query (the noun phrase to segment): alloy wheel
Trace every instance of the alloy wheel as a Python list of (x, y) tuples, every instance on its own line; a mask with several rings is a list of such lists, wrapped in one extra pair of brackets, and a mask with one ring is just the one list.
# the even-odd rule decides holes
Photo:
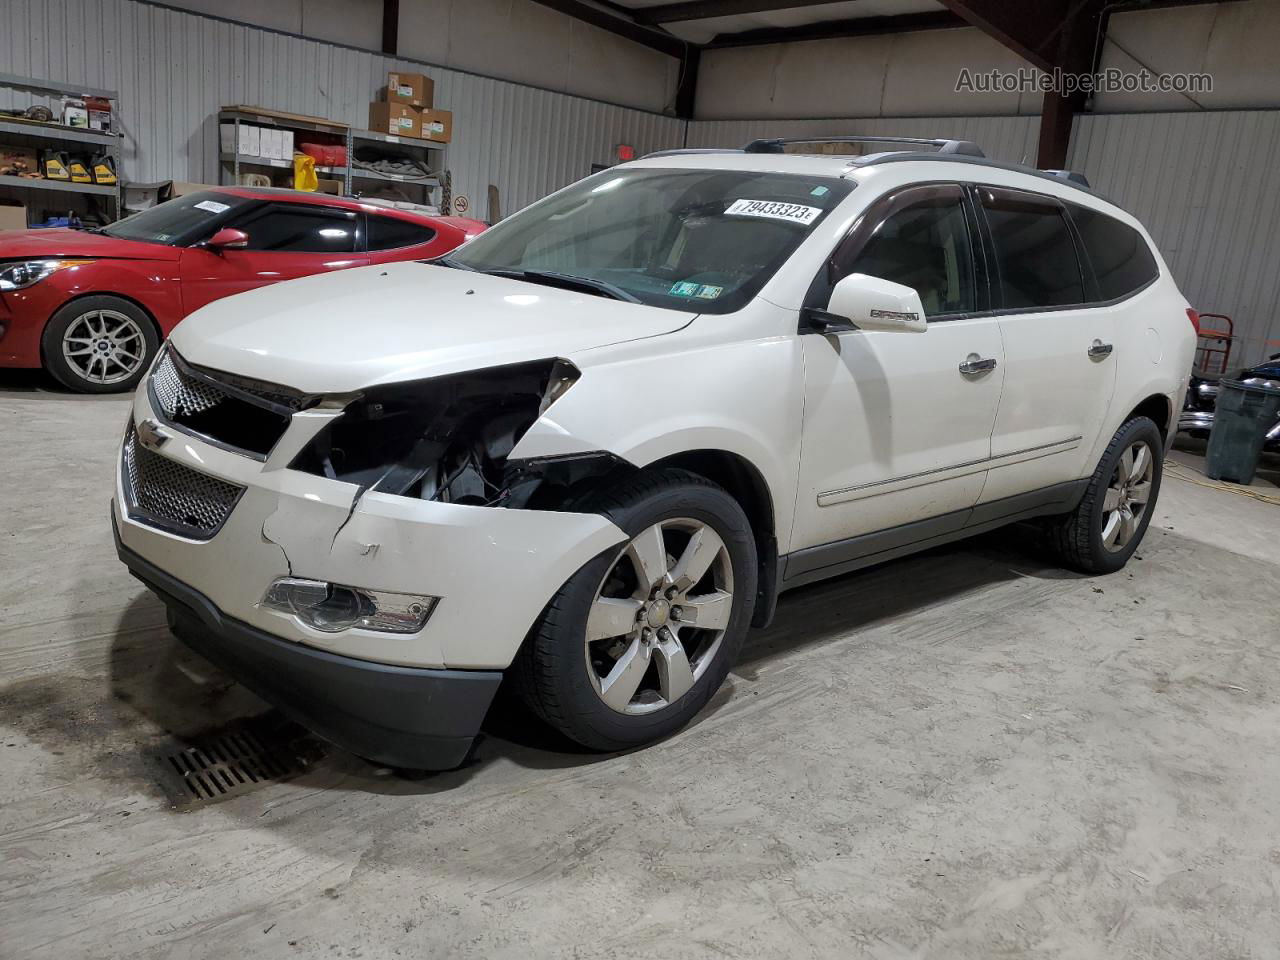
[(588, 672), (597, 694), (612, 710), (631, 715), (651, 713), (675, 703), (690, 690), (715, 659), (731, 617), (733, 606), (733, 571), (729, 551), (720, 536), (705, 522), (684, 518), (659, 521), (635, 536), (614, 562), (597, 589), (587, 621), (585, 643)]
[(71, 322), (62, 338), (62, 354), (71, 370), (87, 382), (105, 385), (119, 383), (132, 377), (143, 364), (146, 356), (146, 342), (141, 327), (134, 319), (120, 312), (104, 309), (86, 312)]
[(1110, 552), (1122, 551), (1134, 538), (1150, 502), (1155, 463), (1153, 450), (1145, 440), (1138, 440), (1127, 447), (1118, 461), (1103, 501), (1102, 545)]

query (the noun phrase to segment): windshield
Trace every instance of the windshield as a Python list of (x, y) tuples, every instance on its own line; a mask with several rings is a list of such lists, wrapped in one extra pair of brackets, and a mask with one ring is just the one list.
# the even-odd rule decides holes
[(101, 233), (117, 238), (178, 246), (184, 246), (207, 238), (214, 228), (226, 221), (234, 211), (258, 202), (258, 200), (215, 191), (204, 191), (171, 200), (135, 214), (102, 228)]
[(602, 172), (523, 210), (472, 239), (443, 262), (450, 265), (560, 285), (568, 285), (653, 306), (724, 314), (740, 308), (754, 296), (828, 212), (849, 194), (853, 184), (839, 179), (744, 171), (628, 169)]

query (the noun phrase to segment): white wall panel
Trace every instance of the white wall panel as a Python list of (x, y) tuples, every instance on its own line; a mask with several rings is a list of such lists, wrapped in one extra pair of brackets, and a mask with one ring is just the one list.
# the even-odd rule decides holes
[[(678, 60), (530, 0), (399, 0), (399, 54), (414, 60), (662, 113), (674, 100)], [(381, 50), (382, 0), (164, 0), (168, 5), (252, 25), (376, 52)]]
[[(487, 216), (486, 193), (490, 183), (500, 188), (504, 212), (508, 213), (588, 173), (592, 162), (609, 162), (616, 144), (626, 142), (644, 152), (682, 145), (684, 123), (677, 119), (252, 27), (131, 0), (0, 0), (0, 72), (119, 90), (125, 178), (142, 181), (170, 179), (217, 182), (217, 110), (221, 105), (243, 103), (326, 117), (364, 128), (370, 103), (391, 68), (421, 71), (434, 78), (436, 105), (454, 112), (454, 130), (447, 161), (454, 178), (454, 193), (469, 196), (475, 216)], [(0, 106), (27, 105), (34, 97), (2, 88)]]
[(853, 37), (707, 50), (700, 64), (696, 115), (708, 118), (783, 118), (840, 116), (885, 117), (959, 115), (1039, 114), (1040, 94), (955, 92), (962, 67), (977, 72), (998, 69), (1012, 72), (1027, 65), (1017, 55), (975, 28), (961, 28), (877, 36)]
[(1069, 166), (1086, 174), (1095, 189), (1134, 214), (1148, 227), (1185, 295), (1198, 310), (1233, 316), (1240, 341), (1232, 357), (1251, 362), (1280, 351), (1280, 152), (1280, 110), (1150, 114), (1087, 115), (1076, 118)]

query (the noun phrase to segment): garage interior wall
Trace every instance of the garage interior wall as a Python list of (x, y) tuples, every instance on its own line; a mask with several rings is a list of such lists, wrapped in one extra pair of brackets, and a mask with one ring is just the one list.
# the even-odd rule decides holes
[[(447, 67), (390, 58), (360, 47), (380, 40), (380, 0), (181, 0), (193, 13), (139, 0), (3, 0), (0, 72), (119, 89), (126, 178), (216, 181), (217, 107), (232, 103), (257, 104), (364, 125), (368, 104), (390, 68), (418, 69), (434, 77), (437, 104), (455, 112), (455, 133), (447, 155), (456, 193), (472, 198), (472, 213), (485, 218), (487, 185), (497, 185), (508, 213), (610, 161), (619, 142), (643, 152), (674, 147), (738, 146), (758, 136), (824, 136), (836, 133), (957, 137), (976, 141), (994, 158), (1015, 163), (1035, 160), (1039, 98), (1020, 94), (975, 95), (972, 101), (953, 94), (958, 69), (1017, 69), (1022, 62), (974, 29), (707, 51), (704, 55), (697, 102), (701, 119), (688, 123), (633, 106), (663, 104), (674, 86), (674, 61), (524, 0), (401, 0), (401, 47)], [(1280, 272), (1271, 267), (1280, 260), (1280, 57), (1280, 4), (1265, 0), (1114, 14), (1101, 64), (1129, 70), (1206, 71), (1214, 75), (1214, 92), (1195, 96), (1099, 95), (1095, 112), (1076, 119), (1069, 165), (1148, 225), (1188, 298), (1200, 310), (1231, 315), (1241, 340), (1234, 358), (1247, 362), (1280, 351)], [(0, 90), (0, 107), (31, 102), (31, 96)], [(500, 80), (467, 73), (497, 64), (512, 78)], [(1224, 176), (1193, 176), (1222, 160)], [(593, 56), (605, 58), (607, 66), (575, 71)], [(512, 34), (527, 38), (520, 51), (506, 50)]]
[[(1134, 73), (1206, 72), (1213, 76), (1213, 91), (1194, 95), (1133, 93), (1098, 94), (1091, 112), (1075, 119), (1068, 166), (1088, 176), (1094, 188), (1141, 219), (1153, 235), (1185, 295), (1198, 310), (1232, 316), (1238, 338), (1232, 361), (1252, 362), (1280, 351), (1280, 178), (1280, 37), (1280, 4), (1272, 0), (1236, 0), (1232, 2), (1112, 14), (1099, 66)], [(1020, 93), (956, 94), (954, 84), (962, 66), (974, 71), (1025, 69), (1026, 63), (976, 29), (961, 29), (711, 50), (702, 54), (696, 119), (688, 129), (690, 147), (740, 146), (755, 137), (860, 134), (962, 138), (978, 142), (989, 156), (1007, 162), (1035, 162), (1041, 96)]]
[[(470, 197), (472, 215), (487, 217), (486, 187), (497, 184), (507, 213), (589, 173), (592, 163), (609, 163), (619, 142), (631, 144), (639, 153), (682, 145), (685, 123), (672, 117), (422, 63), (133, 0), (2, 0), (4, 30), (0, 30), (0, 72), (118, 90), (124, 178), (144, 182), (171, 179), (216, 184), (218, 140), (216, 113), (223, 104), (252, 104), (367, 126), (368, 107), (391, 69), (424, 72), (435, 81), (435, 104), (454, 113), (454, 132), (447, 156), (455, 193)], [(22, 92), (0, 89), (0, 107), (23, 106), (41, 99)], [(244, 13), (239, 7), (273, 11), (277, 3), (207, 3), (228, 15)], [(649, 87), (662, 91), (666, 73), (654, 70)], [(296, 9), (297, 0), (277, 6)]]

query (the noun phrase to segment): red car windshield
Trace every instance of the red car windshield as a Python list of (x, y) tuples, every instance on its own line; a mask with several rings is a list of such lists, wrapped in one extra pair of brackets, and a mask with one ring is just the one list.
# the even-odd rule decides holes
[(102, 228), (100, 233), (122, 239), (176, 246), (186, 246), (204, 239), (236, 212), (261, 201), (251, 197), (243, 197), (217, 191), (204, 191), (171, 200), (135, 214)]

